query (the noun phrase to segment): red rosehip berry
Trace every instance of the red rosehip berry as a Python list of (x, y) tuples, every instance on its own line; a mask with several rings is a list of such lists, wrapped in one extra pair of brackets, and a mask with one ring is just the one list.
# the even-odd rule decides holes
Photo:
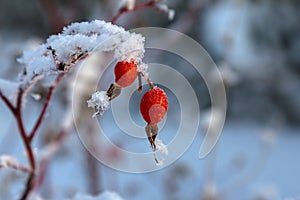
[(158, 132), (158, 130), (157, 123), (161, 121), (165, 115), (168, 109), (168, 99), (166, 93), (161, 88), (155, 87), (144, 94), (141, 100), (140, 107), (140, 111), (145, 121), (148, 123), (145, 129), (146, 133), (147, 133), (148, 139), (152, 147), (153, 151), (156, 151), (155, 139)]
[(143, 117), (145, 121), (149, 124), (156, 124), (162, 120), (166, 113), (168, 108), (168, 99), (166, 93), (161, 88), (155, 87), (155, 88), (148, 91), (144, 94), (141, 100), (140, 106), (140, 110)]
[(115, 82), (121, 87), (126, 87), (130, 85), (134, 82), (137, 77), (138, 73), (137, 70), (137, 66), (135, 62), (133, 61), (129, 62), (123, 61), (121, 61), (117, 63), (114, 69), (115, 77)]

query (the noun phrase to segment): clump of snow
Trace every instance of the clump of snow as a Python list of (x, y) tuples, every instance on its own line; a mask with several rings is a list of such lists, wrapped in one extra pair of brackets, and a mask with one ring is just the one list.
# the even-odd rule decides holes
[(95, 108), (96, 112), (93, 114), (93, 118), (94, 117), (98, 115), (103, 115), (103, 114), (109, 107), (109, 98), (106, 93), (105, 91), (95, 91), (97, 92), (93, 93), (91, 99), (90, 99), (87, 101), (88, 105), (88, 107), (92, 107)]
[(123, 42), (118, 45), (114, 53), (114, 57), (118, 60), (125, 61), (129, 62), (133, 60), (135, 63), (139, 63), (142, 62), (142, 59), (144, 55), (145, 50), (144, 49), (144, 45), (145, 39), (142, 35), (134, 33), (130, 33), (128, 32), (123, 34), (121, 39), (126, 41), (127, 42)]
[(61, 34), (51, 36), (47, 39), (45, 44), (43, 44), (32, 50), (24, 51), (22, 57), (18, 59), (18, 62), (25, 65), (25, 67), (21, 75), (21, 83), (26, 85), (31, 83), (37, 77), (42, 77), (53, 73), (57, 73), (68, 70), (79, 61), (87, 56), (91, 53), (97, 51), (114, 51), (115, 58), (119, 61), (124, 61), (133, 60), (137, 63), (141, 63), (144, 55), (144, 38), (142, 35), (125, 31), (125, 29), (119, 26), (99, 20), (95, 20), (90, 22), (86, 22), (74, 23), (64, 28)]
[(31, 93), (30, 95), (35, 101), (39, 101), (41, 99), (41, 95), (37, 93)]
[(74, 198), (70, 199), (65, 199), (68, 200), (123, 200), (117, 193), (109, 191), (106, 191), (97, 196), (92, 196), (84, 194), (77, 194)]
[(26, 66), (23, 71), (21, 77), (21, 81), (27, 82), (27, 81), (31, 80), (40, 75), (45, 75), (51, 72), (56, 70), (56, 67), (54, 58), (49, 50), (48, 50), (46, 45), (40, 45), (40, 46), (33, 50), (25, 51), (24, 50), (23, 55), (22, 57), (18, 59), (18, 62), (25, 65)]
[(155, 164), (158, 166), (162, 166), (164, 163), (164, 156), (168, 155), (168, 151), (167, 146), (161, 141), (163, 140), (157, 139), (156, 139), (154, 143), (155, 143), (156, 147), (156, 149), (154, 153), (157, 163)]

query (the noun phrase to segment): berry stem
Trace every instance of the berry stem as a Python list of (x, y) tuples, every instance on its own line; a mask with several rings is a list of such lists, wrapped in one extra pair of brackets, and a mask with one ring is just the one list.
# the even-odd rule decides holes
[(152, 90), (153, 88), (154, 90), (154, 85), (152, 81), (151, 81), (149, 77), (147, 79), (148, 84)]
[(142, 74), (140, 71), (138, 74), (138, 92), (142, 92)]

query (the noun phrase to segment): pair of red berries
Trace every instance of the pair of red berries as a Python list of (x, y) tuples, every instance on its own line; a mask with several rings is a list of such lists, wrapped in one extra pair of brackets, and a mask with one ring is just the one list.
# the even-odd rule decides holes
[[(145, 130), (147, 134), (148, 139), (154, 152), (156, 150), (155, 141), (156, 136), (158, 133), (158, 129), (157, 124), (162, 120), (166, 113), (168, 109), (168, 99), (166, 94), (163, 89), (158, 87), (154, 86), (150, 80), (147, 80), (151, 88), (151, 89), (146, 92), (143, 96), (140, 103), (140, 111), (144, 119), (147, 123)], [(122, 89), (132, 84), (136, 79), (139, 75), (139, 80), (141, 79), (142, 73), (137, 71), (138, 69), (136, 63), (133, 61), (128, 62), (124, 61), (119, 61), (116, 65), (114, 69), (115, 79), (115, 83), (111, 85), (107, 93), (110, 100), (116, 97), (120, 94)], [(138, 91), (141, 91), (141, 81), (139, 81), (140, 86)]]

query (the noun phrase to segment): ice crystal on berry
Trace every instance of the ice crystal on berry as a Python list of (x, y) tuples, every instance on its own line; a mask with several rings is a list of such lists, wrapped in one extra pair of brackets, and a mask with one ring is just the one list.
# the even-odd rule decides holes
[(167, 146), (159, 139), (157, 137), (155, 141), (156, 149), (154, 153), (157, 161), (156, 165), (158, 166), (162, 166), (164, 163), (164, 156), (168, 155), (168, 151)]
[(109, 107), (109, 97), (107, 96), (105, 91), (98, 91), (93, 94), (92, 95), (91, 99), (90, 99), (87, 101), (88, 105), (88, 107), (94, 107), (96, 111), (93, 115), (93, 117), (97, 116), (98, 115), (103, 115), (103, 114)]

